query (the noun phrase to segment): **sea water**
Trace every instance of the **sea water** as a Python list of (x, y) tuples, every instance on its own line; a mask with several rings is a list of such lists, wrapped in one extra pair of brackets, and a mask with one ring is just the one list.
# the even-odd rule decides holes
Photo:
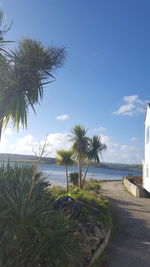
[[(85, 179), (91, 179), (104, 180), (102, 179), (111, 180), (122, 180), (124, 175), (125, 176), (126, 176), (130, 174), (137, 175), (139, 176), (143, 174), (142, 173), (138, 171), (120, 170), (111, 169), (101, 168), (90, 167), (87, 174), (87, 178)], [(59, 185), (64, 186), (66, 185), (66, 178), (65, 167), (63, 166), (58, 166), (54, 164), (48, 164), (50, 165), (42, 164), (39, 167), (40, 170), (43, 171), (47, 178), (50, 183)], [(68, 167), (68, 173), (76, 171), (78, 171), (77, 167), (73, 166), (72, 167)], [(84, 167), (83, 170), (83, 174), (85, 170), (85, 168)]]

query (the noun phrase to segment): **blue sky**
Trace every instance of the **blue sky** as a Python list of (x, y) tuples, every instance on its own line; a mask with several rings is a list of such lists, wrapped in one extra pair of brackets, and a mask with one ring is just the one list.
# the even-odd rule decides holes
[(54, 156), (57, 149), (62, 148), (68, 148), (67, 134), (75, 124), (81, 124), (87, 127), (89, 135), (100, 134), (108, 147), (103, 156), (104, 161), (128, 163), (140, 163), (143, 158), (144, 144), (144, 122), (146, 102), (150, 99), (150, 18), (150, 0), (97, 0), (93, 1), (85, 0), (36, 0), (28, 1), (6, 0), (0, 2), (5, 14), (5, 22), (10, 23), (13, 19), (13, 24), (10, 31), (7, 34), (7, 40), (13, 40), (18, 41), (25, 37), (35, 38), (47, 45), (65, 46), (67, 51), (67, 55), (64, 66), (55, 73), (56, 81), (45, 87), (43, 102), (36, 108), (37, 116), (30, 112), (28, 116), (28, 130), (20, 130), (19, 134), (10, 124), (4, 134), (0, 146), (0, 152), (9, 152), (27, 154), (32, 154), (32, 145), (36, 145), (39, 140), (43, 140), (44, 136), (48, 134), (50, 156)]

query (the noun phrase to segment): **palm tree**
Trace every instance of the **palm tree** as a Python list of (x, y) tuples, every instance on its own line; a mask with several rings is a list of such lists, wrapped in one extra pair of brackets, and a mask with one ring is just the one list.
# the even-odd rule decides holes
[(30, 108), (35, 112), (34, 106), (39, 103), (43, 96), (43, 91), (44, 87), (47, 83), (51, 82), (54, 78), (52, 74), (54, 70), (62, 65), (65, 56), (65, 52), (64, 48), (48, 47), (43, 46), (42, 43), (35, 40), (29, 39), (25, 39), (20, 42), (18, 48), (3, 57), (5, 64), (4, 73), (6, 78), (5, 80), (0, 76), (3, 81), (0, 85), (0, 137), (3, 128), (8, 124), (9, 120), (11, 120), (18, 131), (20, 124), (27, 129), (27, 114)]
[(73, 153), (72, 150), (58, 150), (57, 153), (57, 164), (60, 165), (65, 165), (66, 173), (67, 190), (67, 195), (68, 193), (69, 183), (68, 170), (68, 166), (72, 166), (74, 163), (73, 157)]
[(89, 139), (89, 145), (87, 153), (87, 164), (83, 179), (82, 183), (82, 187), (83, 187), (86, 177), (88, 169), (91, 163), (91, 161), (94, 161), (99, 163), (100, 161), (100, 157), (102, 153), (102, 151), (106, 149), (106, 145), (101, 142), (101, 140), (100, 136), (94, 135), (93, 137)]
[(71, 140), (73, 143), (72, 149), (73, 149), (76, 159), (77, 157), (78, 163), (79, 181), (80, 182), (78, 183), (81, 189), (82, 185), (82, 169), (83, 161), (87, 153), (89, 138), (86, 136), (87, 130), (86, 128), (80, 125), (76, 125), (71, 131), (71, 135), (72, 135), (70, 142)]

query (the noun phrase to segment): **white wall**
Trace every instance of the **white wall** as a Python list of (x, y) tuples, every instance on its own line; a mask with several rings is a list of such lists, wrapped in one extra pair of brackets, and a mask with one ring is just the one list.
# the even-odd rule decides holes
[[(150, 109), (148, 104), (147, 110), (145, 124), (145, 159), (143, 165), (143, 186), (149, 193), (150, 191)], [(149, 126), (149, 138), (147, 143), (147, 129)]]

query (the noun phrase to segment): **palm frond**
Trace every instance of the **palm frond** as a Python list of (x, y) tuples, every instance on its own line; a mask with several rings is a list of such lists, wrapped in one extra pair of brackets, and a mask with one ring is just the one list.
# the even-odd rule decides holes
[(71, 150), (65, 150), (61, 149), (63, 150), (58, 150), (57, 153), (57, 157), (56, 161), (58, 165), (65, 165), (70, 166), (74, 164), (75, 163), (73, 159), (73, 151)]
[(65, 48), (47, 47), (43, 46), (42, 43), (35, 40), (29, 39), (24, 39), (14, 51), (10, 51), (8, 57), (1, 56), (0, 64), (2, 67), (2, 71), (0, 75), (0, 81), (2, 82), (0, 86), (0, 121), (3, 121), (3, 127), (6, 127), (7, 123), (11, 120), (13, 121), (15, 127), (19, 130), (20, 123), (25, 129), (27, 126), (27, 115), (30, 107), (35, 113), (35, 105), (39, 103), (42, 99), (43, 95), (44, 85), (53, 80), (47, 81), (51, 78), (52, 80), (54, 77), (52, 74), (54, 70), (61, 66), (63, 63), (65, 55)]
[(101, 138), (100, 136), (96, 135), (95, 135), (90, 139), (87, 155), (88, 160), (91, 160), (89, 161), (93, 160), (97, 162), (100, 162), (100, 158), (102, 153), (102, 151), (106, 149), (106, 145), (102, 143)]

